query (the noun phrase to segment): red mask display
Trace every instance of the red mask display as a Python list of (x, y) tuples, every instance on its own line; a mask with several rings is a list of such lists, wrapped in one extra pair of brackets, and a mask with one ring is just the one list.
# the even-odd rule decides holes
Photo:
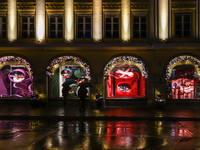
[(111, 71), (109, 78), (107, 81), (107, 97), (144, 97), (145, 95), (145, 81), (144, 76), (143, 78), (140, 72), (140, 75), (137, 71), (133, 71), (133, 68), (129, 67), (131, 68), (121, 69), (116, 69), (116, 71)]

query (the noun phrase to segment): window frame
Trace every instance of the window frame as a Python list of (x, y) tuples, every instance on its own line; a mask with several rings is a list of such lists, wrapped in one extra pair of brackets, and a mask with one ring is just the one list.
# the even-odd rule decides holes
[[(192, 14), (188, 13), (176, 13), (174, 17), (175, 18), (174, 22), (175, 24), (174, 28), (175, 26), (174, 31), (175, 29), (175, 38), (186, 38), (190, 38), (192, 34)], [(189, 28), (190, 36), (189, 37), (185, 37), (184, 32), (188, 30), (186, 29), (184, 29), (184, 24), (186, 23), (190, 23), (190, 30)], [(179, 37), (176, 36), (177, 29), (176, 28), (177, 23), (181, 23), (181, 30), (180, 28), (181, 33), (181, 37), (177, 36)], [(188, 15), (190, 16), (190, 21), (188, 22), (184, 22), (184, 16), (185, 16)], [(177, 22), (176, 20), (176, 16), (177, 16), (180, 15), (181, 17), (181, 22)]]
[[(173, 38), (176, 42), (176, 39), (180, 39), (180, 40), (184, 39), (188, 39), (187, 41), (188, 43), (189, 39), (191, 39), (195, 38), (195, 31), (196, 27), (195, 20), (195, 9), (191, 8), (188, 8), (183, 10), (173, 9), (172, 7), (172, 32), (171, 30), (172, 34), (172, 40)], [(176, 37), (175, 34), (175, 15), (177, 14), (190, 14), (191, 16), (191, 33), (190, 37)]]
[[(104, 38), (110, 38), (108, 39), (115, 38), (113, 39), (119, 39), (120, 32), (119, 25), (120, 27), (119, 22), (120, 17), (119, 14), (104, 14), (104, 20), (105, 18), (104, 23)], [(111, 30), (106, 30), (106, 24), (107, 26), (106, 18), (111, 18), (111, 24), (110, 22), (111, 26)], [(115, 22), (113, 20), (114, 18), (118, 18), (118, 30), (114, 30), (114, 26)], [(111, 32), (111, 37), (106, 37), (106, 32), (109, 31)], [(118, 31), (118, 37), (116, 38), (114, 36), (114, 32), (117, 31)]]
[[(107, 10), (103, 10), (103, 17), (102, 15), (103, 19), (103, 39), (105, 39), (109, 41), (111, 40), (115, 40), (113, 41), (117, 40), (117, 41), (121, 39), (121, 10), (118, 10), (118, 9), (114, 11)], [(105, 15), (118, 15), (119, 17), (118, 24), (119, 22), (119, 37), (117, 38), (106, 38), (105, 35), (105, 27), (106, 23), (105, 19)]]
[[(35, 15), (33, 14), (21, 14), (19, 15), (20, 19), (20, 24), (19, 22), (20, 26), (20, 36), (19, 34), (20, 38), (35, 38)], [(27, 17), (27, 27), (28, 25), (27, 30), (27, 37), (22, 37), (23, 33), (23, 31), (26, 31), (22, 29), (23, 27), (22, 21), (22, 17)], [(34, 37), (30, 37), (30, 32), (33, 30), (30, 30), (30, 24), (31, 26), (30, 19), (32, 16), (34, 19), (33, 25), (34, 27), (33, 31), (34, 33)]]
[[(52, 41), (52, 39), (54, 40), (57, 39), (56, 41), (59, 42), (57, 41), (61, 41), (59, 40), (64, 38), (64, 33), (65, 29), (64, 24), (65, 23), (64, 20), (64, 9), (59, 9), (61, 10), (54, 11), (51, 9), (46, 9), (46, 18), (45, 16), (46, 22), (46, 31), (45, 29), (46, 33), (46, 40), (50, 40), (51, 43)], [(49, 38), (49, 20), (48, 16), (50, 15), (62, 15), (63, 17), (63, 38), (54, 38)]]
[[(7, 38), (7, 24), (6, 26), (7, 22), (7, 18), (6, 14), (0, 14), (0, 39)], [(6, 19), (5, 25), (6, 25), (5, 33), (6, 33), (5, 37), (3, 37), (3, 31), (4, 33), (3, 26), (3, 21), (2, 20), (4, 16)]]
[[(131, 18), (132, 18), (132, 27), (131, 25), (132, 29), (132, 33), (131, 31), (132, 34), (132, 37), (136, 39), (144, 39), (148, 38), (148, 19), (147, 14), (133, 14)], [(134, 37), (134, 30), (135, 32), (134, 27), (134, 17), (139, 17), (139, 37)], [(146, 31), (145, 29), (146, 33), (146, 37), (144, 38), (141, 37), (141, 30), (142, 32), (141, 27), (142, 23), (141, 22), (141, 17), (146, 17)]]
[[(63, 14), (48, 14), (48, 38), (53, 39), (64, 38), (64, 18)], [(50, 27), (51, 23), (50, 25), (50, 20), (51, 16), (55, 17), (55, 38), (50, 37), (51, 34), (49, 33), (51, 32)], [(58, 32), (61, 31), (61, 30), (58, 30), (58, 25), (61, 24), (62, 24), (62, 33), (62, 37), (58, 37)], [(59, 16), (63, 16), (61, 17), (62, 19), (62, 23), (58, 23), (58, 18)]]
[[(92, 37), (92, 14), (91, 13), (87, 13), (83, 12), (85, 13), (76, 13), (75, 16), (75, 21), (76, 19), (75, 24), (75, 36), (76, 34), (75, 38), (78, 39), (91, 39)], [(79, 23), (78, 20), (79, 15), (81, 17), (83, 17), (83, 38), (79, 37), (78, 36), (78, 31), (79, 33), (78, 26)], [(90, 16), (90, 38), (85, 37), (85, 33), (88, 31), (85, 29), (86, 24), (85, 19), (85, 17), (89, 16)]]

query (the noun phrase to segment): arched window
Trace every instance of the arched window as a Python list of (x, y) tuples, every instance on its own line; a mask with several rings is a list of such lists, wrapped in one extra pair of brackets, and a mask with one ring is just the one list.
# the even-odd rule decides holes
[(166, 95), (168, 99), (200, 99), (200, 61), (194, 57), (185, 55), (181, 55), (183, 56), (179, 56), (170, 61), (167, 67), (166, 78)]
[[(79, 58), (74, 56), (64, 56), (53, 60), (51, 63), (47, 68), (47, 73), (51, 78), (51, 97), (62, 97), (62, 87), (63, 83), (68, 82), (71, 89), (69, 92), (69, 98), (74, 98), (78, 97), (78, 92), (79, 86), (78, 86), (81, 82), (90, 81), (90, 69), (88, 64), (84, 62)], [(88, 95), (89, 97), (89, 93), (88, 91)], [(88, 90), (89, 92), (89, 87)]]
[(146, 95), (146, 90), (145, 86), (146, 82), (145, 78), (148, 76), (145, 65), (142, 61), (135, 57), (129, 56), (121, 56), (113, 59), (107, 64), (104, 70), (104, 74), (106, 81), (106, 94), (108, 98), (127, 97), (144, 98)]
[(30, 97), (30, 96), (33, 92), (33, 80), (31, 68), (29, 63), (25, 60), (19, 57), (11, 56), (0, 57), (0, 97), (20, 97), (18, 98), (26, 97)]

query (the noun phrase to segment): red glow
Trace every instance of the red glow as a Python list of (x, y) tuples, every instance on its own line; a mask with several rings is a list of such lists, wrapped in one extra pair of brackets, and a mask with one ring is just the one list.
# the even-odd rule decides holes
[(172, 98), (175, 99), (194, 99), (194, 80), (192, 79), (178, 78), (180, 79), (172, 80)]
[[(129, 68), (124, 70), (118, 69), (115, 71), (111, 71), (111, 72), (107, 81), (107, 97), (144, 97), (145, 95), (145, 79), (142, 75), (142, 74), (135, 71), (133, 71), (133, 68)], [(139, 81), (139, 85), (138, 83)], [(141, 87), (138, 87), (139, 86)]]

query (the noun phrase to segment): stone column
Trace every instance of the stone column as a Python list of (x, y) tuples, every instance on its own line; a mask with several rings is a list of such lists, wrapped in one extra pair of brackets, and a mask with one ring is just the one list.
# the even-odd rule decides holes
[(155, 38), (155, 0), (150, 0), (150, 11), (149, 9), (150, 16), (149, 14), (150, 18), (150, 29), (149, 27), (150, 32), (148, 33), (150, 33), (149, 38), (150, 36), (150, 42), (149, 40), (150, 44), (150, 45), (154, 42)]
[(102, 40), (102, 28), (103, 30), (102, 23), (102, 0), (93, 0), (93, 40), (97, 42)]
[(200, 23), (199, 25), (200, 21), (200, 0), (196, 0), (196, 16), (195, 14), (196, 18), (196, 29), (195, 36), (197, 40), (198, 41), (199, 41), (200, 33)]
[(45, 0), (36, 0), (36, 42), (41, 43), (41, 42), (45, 42)]
[(13, 41), (17, 40), (17, 0), (7, 0), (7, 37), (9, 41), (9, 42), (13, 42)]
[(159, 0), (158, 3), (158, 22), (159, 36), (159, 40), (163, 41), (164, 43), (167, 39), (168, 41), (169, 36), (168, 34), (169, 26), (168, 28), (169, 22), (169, 0)]
[(64, 17), (65, 27), (65, 31), (64, 35), (65, 41), (69, 42), (74, 40), (74, 1), (72, 0), (64, 0)]
[(121, 16), (122, 14), (121, 19), (121, 23), (122, 21), (121, 26), (121, 31), (122, 29), (121, 33), (122, 33), (121, 37), (122, 41), (130, 41), (130, 12), (131, 14), (130, 5), (130, 0), (121, 0)]

